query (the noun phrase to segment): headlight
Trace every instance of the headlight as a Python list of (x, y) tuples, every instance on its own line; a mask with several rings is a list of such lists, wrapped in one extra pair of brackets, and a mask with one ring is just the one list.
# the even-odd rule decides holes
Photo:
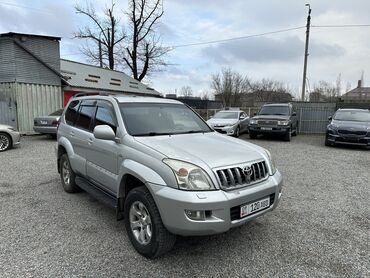
[(257, 124), (257, 120), (255, 120), (251, 119), (249, 122), (249, 124)]
[(269, 162), (273, 176), (276, 172), (276, 167), (273, 159), (272, 158), (271, 153), (267, 150), (265, 150), (266, 153), (269, 159)]
[(213, 190), (215, 189), (210, 178), (204, 170), (197, 166), (189, 163), (178, 160), (168, 159), (164, 159), (163, 162), (170, 167), (173, 171), (177, 180), (178, 185), (179, 189), (186, 190)]
[(285, 121), (287, 120), (283, 121), (278, 121), (278, 125), (288, 125), (289, 123), (289, 121)]

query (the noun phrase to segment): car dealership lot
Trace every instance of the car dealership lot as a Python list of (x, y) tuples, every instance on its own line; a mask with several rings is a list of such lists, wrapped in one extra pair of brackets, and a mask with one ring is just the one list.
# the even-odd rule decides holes
[(86, 193), (68, 194), (63, 191), (57, 171), (54, 152), (55, 140), (42, 136), (27, 137), (22, 139), (21, 146), (0, 155), (0, 276), (92, 276), (96, 277), (125, 276), (157, 277), (162, 276), (174, 277), (185, 276), (243, 276), (252, 275), (269, 277), (274, 276), (370, 276), (369, 240), (370, 220), (369, 196), (370, 164), (370, 151), (356, 148), (338, 147), (324, 147), (324, 136), (298, 136), (287, 142), (271, 139), (250, 140), (246, 134), (240, 137), (271, 150), (278, 168), (284, 175), (283, 199), (276, 210), (250, 223), (220, 235), (203, 237), (179, 238), (173, 250), (164, 256), (152, 261), (144, 258), (137, 253), (130, 244), (122, 221), (116, 222), (114, 211), (98, 202)]

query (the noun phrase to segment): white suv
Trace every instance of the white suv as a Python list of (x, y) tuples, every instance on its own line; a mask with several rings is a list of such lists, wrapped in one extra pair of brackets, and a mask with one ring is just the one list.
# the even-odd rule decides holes
[(117, 213), (117, 219), (124, 219), (127, 232), (133, 245), (138, 252), (147, 257), (154, 258), (170, 250), (175, 242), (176, 235), (207, 235), (221, 233), (240, 225), (276, 208), (281, 197), (282, 185), (282, 176), (275, 167), (270, 154), (267, 150), (239, 139), (228, 137), (213, 131), (198, 114), (185, 105), (177, 101), (158, 98), (119, 96), (96, 96), (72, 98), (60, 119), (57, 136), (57, 160), (63, 186), (66, 192), (75, 192), (83, 189), (114, 208)]

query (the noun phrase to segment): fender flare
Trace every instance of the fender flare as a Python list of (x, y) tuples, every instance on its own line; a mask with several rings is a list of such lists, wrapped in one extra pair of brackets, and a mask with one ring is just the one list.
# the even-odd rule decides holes
[(130, 159), (125, 159), (127, 160), (124, 160), (121, 166), (119, 177), (120, 183), (118, 191), (118, 198), (123, 197), (124, 197), (125, 193), (125, 185), (122, 181), (126, 175), (131, 175), (135, 177), (139, 180), (144, 184), (151, 183), (165, 186), (166, 184), (165, 182), (160, 175), (150, 168), (140, 163)]

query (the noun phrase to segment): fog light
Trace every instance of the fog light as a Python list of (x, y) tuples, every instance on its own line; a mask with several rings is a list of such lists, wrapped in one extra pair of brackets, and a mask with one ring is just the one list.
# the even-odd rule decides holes
[(185, 213), (188, 218), (192, 220), (203, 221), (205, 220), (205, 211), (193, 210), (185, 210)]

